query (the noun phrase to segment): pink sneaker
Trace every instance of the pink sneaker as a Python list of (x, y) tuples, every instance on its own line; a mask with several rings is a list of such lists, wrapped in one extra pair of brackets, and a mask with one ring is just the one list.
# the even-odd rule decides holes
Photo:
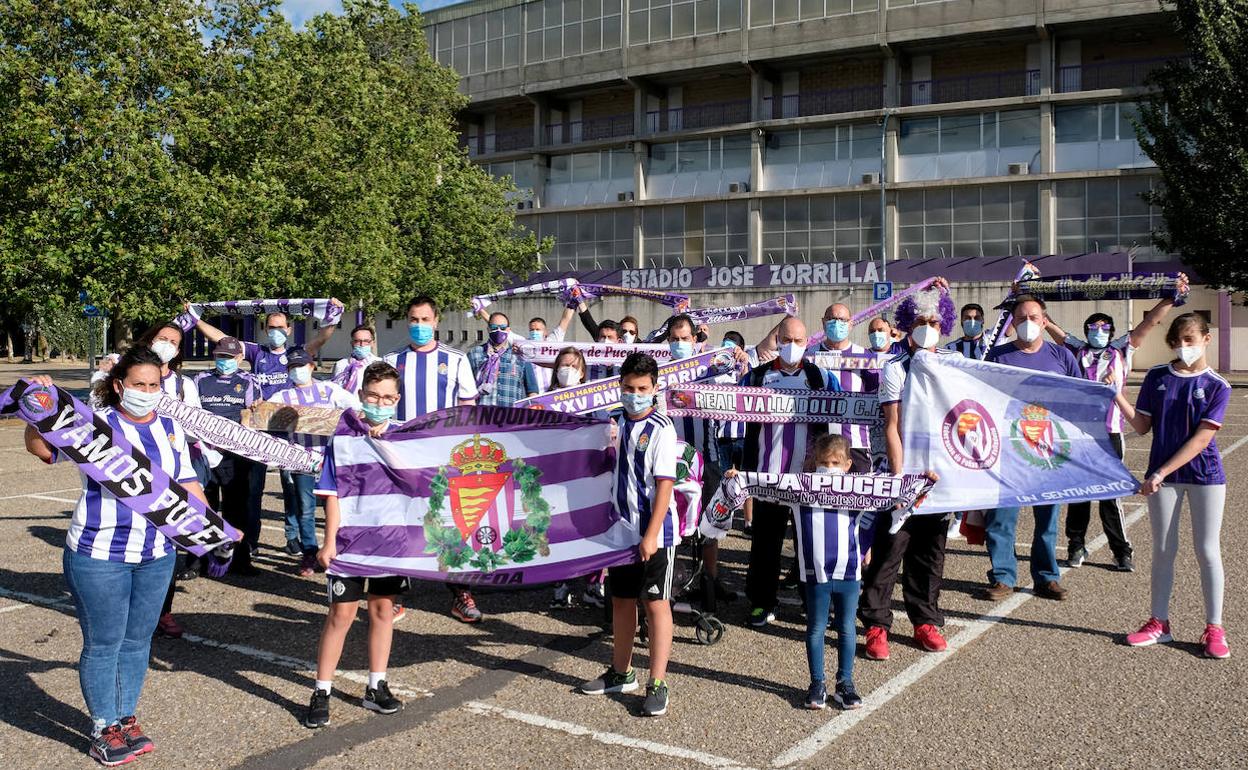
[(1161, 621), (1154, 617), (1150, 617), (1148, 621), (1136, 632), (1127, 635), (1126, 641), (1129, 646), (1139, 647), (1152, 645), (1161, 642), (1171, 642), (1172, 638), (1168, 621)]
[(1203, 655), (1208, 658), (1223, 659), (1228, 658), (1230, 654), (1229, 647), (1226, 642), (1224, 629), (1221, 625), (1208, 624), (1201, 639), (1203, 647)]

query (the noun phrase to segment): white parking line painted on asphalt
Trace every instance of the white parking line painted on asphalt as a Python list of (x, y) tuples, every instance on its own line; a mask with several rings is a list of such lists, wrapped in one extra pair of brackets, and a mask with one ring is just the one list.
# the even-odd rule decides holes
[(20, 610), (32, 607), (34, 605), (26, 603), (20, 603), (0, 608), (0, 614), (2, 614)]
[[(775, 758), (771, 764), (775, 767), (784, 767), (810, 758), (828, 746), (938, 666), (951, 659), (952, 655), (993, 628), (1036, 594), (1028, 593), (1017, 593), (994, 607), (987, 613), (968, 622), (968, 627), (948, 640), (948, 650), (944, 653), (926, 655), (864, 698), (861, 709), (843, 712), (835, 716), (809, 736)], [(1139, 503), (1124, 520), (1124, 531), (1129, 529), (1146, 514), (1147, 502)], [(1088, 544), (1089, 555), (1094, 554), (1107, 545), (1108, 541), (1103, 533)], [(1223, 459), (1248, 443), (1248, 435), (1244, 435), (1221, 452)], [(1065, 574), (1070, 569), (1059, 567), (1060, 574)]]
[(38, 497), (42, 495), (49, 495), (55, 493), (73, 491), (81, 491), (81, 487), (77, 486), (75, 487), (43, 491), (44, 492), (28, 493), (0, 497), (0, 501), (23, 498)]
[(67, 498), (47, 495), (39, 494), (33, 494), (28, 496), (29, 498), (58, 502), (75, 504), (78, 502), (78, 498)]
[(593, 729), (585, 726), (503, 708), (475, 701), (464, 704), (463, 709), (479, 716), (495, 716), (579, 737), (586, 737), (603, 744), (630, 748), (661, 756), (686, 760), (714, 768), (728, 768), (734, 770), (743, 770), (748, 767), (734, 760), (690, 749)]
[[(185, 632), (181, 640), (194, 644), (235, 653), (298, 672), (316, 672), (316, 663), (244, 645), (222, 642)], [(17, 607), (33, 605), (74, 612), (73, 604), (64, 598), (54, 598), (12, 590), (0, 586), (0, 597), (11, 599), (25, 603)], [(430, 697), (433, 692), (420, 688), (400, 686), (391, 681), (391, 691), (397, 695), (412, 698)], [(358, 684), (368, 685), (367, 672), (346, 671), (335, 671), (336, 677)], [(16, 607), (0, 608), (0, 612), (6, 612)]]

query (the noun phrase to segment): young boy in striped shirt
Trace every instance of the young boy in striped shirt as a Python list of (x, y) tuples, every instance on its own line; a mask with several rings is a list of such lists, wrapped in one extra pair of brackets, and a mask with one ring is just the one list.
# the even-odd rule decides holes
[(637, 628), (637, 601), (643, 600), (649, 632), (650, 675), (642, 710), (645, 716), (660, 716), (667, 712), (668, 692), (665, 676), (672, 645), (673, 627), (671, 604), (675, 550), (680, 538), (672, 492), (676, 474), (677, 436), (671, 420), (655, 410), (658, 365), (652, 356), (634, 352), (621, 366), (620, 387), (624, 415), (618, 419), (619, 429), (616, 470), (613, 481), (613, 499), (617, 513), (634, 527), (640, 536), (639, 562), (609, 569), (608, 576), (612, 597), (614, 644), (612, 665), (598, 678), (581, 685), (584, 694), (631, 692), (638, 688), (636, 675), (631, 666), (633, 643)]

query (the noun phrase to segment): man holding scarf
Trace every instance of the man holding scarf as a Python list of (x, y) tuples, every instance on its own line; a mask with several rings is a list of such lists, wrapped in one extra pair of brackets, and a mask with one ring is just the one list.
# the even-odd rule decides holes
[(518, 400), (537, 395), (541, 390), (532, 364), (516, 353), (511, 344), (509, 319), (504, 313), (494, 312), (488, 318), (488, 341), (469, 349), (468, 357), (479, 391), (478, 404), (492, 406), (511, 406)]
[(353, 395), (358, 395), (364, 369), (371, 364), (382, 359), (374, 353), (375, 334), (373, 329), (364, 323), (353, 329), (351, 333), (351, 355), (336, 362), (331, 376), (331, 380)]

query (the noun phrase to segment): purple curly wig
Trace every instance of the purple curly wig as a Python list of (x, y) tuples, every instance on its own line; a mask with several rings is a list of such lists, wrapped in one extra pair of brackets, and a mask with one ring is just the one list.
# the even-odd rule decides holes
[(895, 313), (895, 328), (908, 334), (912, 330), (916, 318), (922, 317), (927, 318), (938, 316), (940, 320), (940, 328), (942, 336), (948, 336), (953, 330), (957, 317), (957, 311), (953, 301), (947, 292), (935, 288), (931, 288), (908, 297), (900, 303)]

